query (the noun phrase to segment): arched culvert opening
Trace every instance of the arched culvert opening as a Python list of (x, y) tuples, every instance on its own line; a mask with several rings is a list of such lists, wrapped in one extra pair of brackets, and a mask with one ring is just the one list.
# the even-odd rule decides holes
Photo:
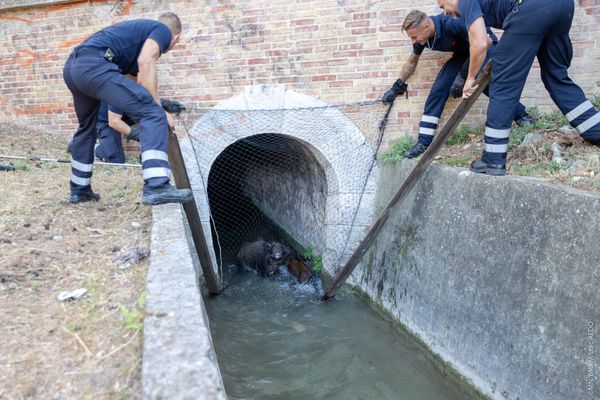
[(221, 255), (223, 264), (233, 262), (243, 241), (251, 241), (262, 239), (288, 242), (292, 239), (304, 244), (323, 243), (324, 227), (328, 189), (326, 174), (315, 156), (306, 144), (289, 136), (278, 134), (258, 134), (239, 140), (227, 147), (216, 159), (211, 168), (208, 180), (208, 190), (209, 204), (213, 220), (213, 240), (216, 255)]
[[(197, 109), (197, 116), (189, 115), (195, 121), (189, 131), (191, 143), (181, 143), (188, 171), (210, 250), (218, 248), (210, 234), (211, 226), (208, 216), (218, 219), (213, 200), (210, 205), (207, 190), (209, 176), (218, 170), (223, 171), (211, 178), (211, 183), (224, 181), (225, 177), (240, 168), (247, 179), (241, 189), (235, 181), (228, 184), (253, 202), (258, 209), (297, 240), (303, 246), (312, 246), (316, 254), (322, 255), (324, 268), (330, 272), (352, 252), (371, 223), (378, 171), (374, 158), (377, 146), (378, 128), (385, 110), (380, 104), (362, 105), (332, 106), (318, 99), (275, 85), (246, 87), (244, 93), (223, 101), (212, 109)], [(265, 173), (253, 175), (247, 171), (262, 171), (254, 163), (252, 167), (229, 161), (230, 169), (214, 168), (217, 158), (234, 160), (238, 143), (244, 143), (244, 148), (265, 151), (274, 156), (267, 170), (285, 170), (287, 175)], [(292, 153), (305, 157), (295, 160), (291, 157), (284, 166), (281, 156), (291, 147)], [(309, 182), (310, 192), (293, 191), (301, 181)], [(271, 138), (268, 147), (258, 137)], [(245, 239), (239, 236), (233, 243), (234, 247)], [(319, 165), (318, 179), (311, 167)], [(305, 171), (311, 171), (306, 177), (300, 174)]]

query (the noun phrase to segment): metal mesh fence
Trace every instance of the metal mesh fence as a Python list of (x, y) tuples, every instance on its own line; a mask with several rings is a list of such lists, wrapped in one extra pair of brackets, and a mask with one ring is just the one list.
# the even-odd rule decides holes
[(390, 108), (378, 101), (353, 104), (271, 109), (216, 109), (194, 108), (179, 118), (188, 132), (193, 153), (192, 161), (199, 173), (197, 185), (205, 192), (196, 195), (206, 202), (211, 221), (211, 237), (220, 269), (235, 262), (235, 257), (242, 243), (258, 240), (275, 240), (301, 250), (309, 247), (321, 252), (333, 247), (336, 255), (330, 261), (338, 264), (353, 251), (349, 239), (357, 228), (353, 228), (381, 142)]

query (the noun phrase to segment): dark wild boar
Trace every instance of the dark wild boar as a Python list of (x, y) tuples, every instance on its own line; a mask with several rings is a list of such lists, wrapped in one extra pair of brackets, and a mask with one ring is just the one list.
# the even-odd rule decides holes
[(261, 240), (250, 243), (244, 242), (240, 250), (237, 255), (238, 262), (242, 267), (254, 270), (264, 276), (273, 276), (281, 264), (283, 264), (286, 253), (285, 246), (278, 242), (266, 242)]

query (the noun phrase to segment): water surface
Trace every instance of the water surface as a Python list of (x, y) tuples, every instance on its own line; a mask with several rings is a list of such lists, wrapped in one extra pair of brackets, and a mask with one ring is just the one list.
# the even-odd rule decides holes
[(273, 278), (262, 278), (251, 272), (239, 272), (232, 266), (227, 268), (226, 289), (219, 297), (205, 297), (215, 347), (227, 394), (230, 399), (281, 399), (285, 400), (338, 399), (450, 400), (469, 398), (453, 384), (444, 380), (436, 369), (416, 350), (391, 328), (359, 298), (350, 294), (341, 294), (331, 301), (323, 303), (318, 300), (319, 284), (299, 284), (286, 274)]

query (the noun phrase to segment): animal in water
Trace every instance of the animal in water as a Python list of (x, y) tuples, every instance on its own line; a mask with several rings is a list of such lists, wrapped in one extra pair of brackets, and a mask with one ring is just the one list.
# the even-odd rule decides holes
[(269, 241), (260, 240), (252, 242), (244, 242), (241, 247), (237, 255), (237, 262), (244, 268), (253, 270), (263, 276), (269, 277), (274, 275), (278, 270), (280, 265), (284, 264), (284, 259), (287, 254), (287, 247), (276, 241)]
[(297, 279), (301, 283), (307, 283), (312, 279), (313, 275), (312, 270), (309, 266), (309, 262), (302, 257), (294, 252), (286, 257), (285, 263), (287, 267), (289, 273)]

